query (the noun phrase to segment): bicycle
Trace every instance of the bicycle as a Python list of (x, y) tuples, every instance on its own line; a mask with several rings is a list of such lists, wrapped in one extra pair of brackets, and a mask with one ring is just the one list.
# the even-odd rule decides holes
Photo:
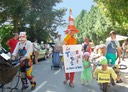
[[(1, 88), (2, 92), (12, 92), (14, 90), (18, 90), (19, 88), (18, 89), (20, 80), (20, 74), (19, 67), (20, 63), (16, 61), (14, 64), (14, 62), (10, 64), (9, 62), (4, 62), (0, 63), (1, 67), (3, 63), (3, 65), (7, 65), (11, 67), (8, 69), (6, 69), (5, 66), (2, 71), (2, 67), (0, 70), (0, 75), (1, 73), (0, 80), (0, 84), (1, 82), (0, 88), (1, 86), (0, 90)], [(10, 85), (8, 87), (4, 87), (7, 85)], [(4, 69), (5, 68), (5, 70)]]

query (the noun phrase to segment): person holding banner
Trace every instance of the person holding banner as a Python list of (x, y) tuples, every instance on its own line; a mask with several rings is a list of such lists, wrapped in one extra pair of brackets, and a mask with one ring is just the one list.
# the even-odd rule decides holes
[[(74, 34), (76, 34), (80, 31), (78, 30), (77, 30), (74, 24), (74, 20), (72, 16), (72, 9), (70, 9), (70, 11), (68, 21), (68, 26), (67, 30), (63, 31), (66, 33), (64, 34), (67, 34), (65, 38), (64, 39), (64, 44), (67, 45), (76, 45), (77, 43), (77, 41), (75, 37), (74, 38)], [(69, 79), (69, 85), (70, 87), (74, 87), (73, 80), (74, 80), (74, 76), (75, 72), (71, 72), (69, 73), (65, 73), (65, 78), (64, 83), (65, 85), (68, 81)]]
[(98, 78), (98, 74), (101, 73), (106, 74), (110, 74), (111, 78), (111, 81), (112, 85), (115, 85), (114, 79), (115, 81), (117, 79), (117, 75), (114, 70), (110, 67), (108, 67), (107, 60), (105, 56), (101, 56), (99, 60), (100, 60), (100, 64), (103, 65), (101, 67), (97, 67), (94, 72), (93, 75), (93, 77), (97, 79)]
[[(69, 36), (70, 36), (68, 40), (67, 37), (64, 39), (65, 44), (68, 45), (72, 45), (77, 44), (77, 41), (75, 37), (74, 36), (74, 32), (71, 31), (70, 34), (66, 35)], [(73, 80), (74, 80), (74, 76), (75, 72), (71, 72), (69, 73), (65, 73), (65, 78), (64, 83), (65, 85), (68, 81), (69, 80), (70, 80), (69, 85), (70, 87), (74, 87)]]

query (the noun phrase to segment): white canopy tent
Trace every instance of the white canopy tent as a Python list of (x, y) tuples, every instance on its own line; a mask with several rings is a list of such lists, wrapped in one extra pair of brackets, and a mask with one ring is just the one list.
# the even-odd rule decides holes
[[(116, 40), (120, 41), (123, 40), (128, 39), (128, 36), (116, 35)], [(105, 40), (111, 40), (111, 37), (109, 37)]]

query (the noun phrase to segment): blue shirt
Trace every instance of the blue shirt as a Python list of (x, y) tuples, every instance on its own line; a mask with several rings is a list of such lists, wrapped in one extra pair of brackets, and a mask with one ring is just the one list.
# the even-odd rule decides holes
[(111, 41), (107, 41), (106, 44), (107, 53), (116, 54), (116, 51), (119, 46), (119, 42), (116, 40), (109, 40)]

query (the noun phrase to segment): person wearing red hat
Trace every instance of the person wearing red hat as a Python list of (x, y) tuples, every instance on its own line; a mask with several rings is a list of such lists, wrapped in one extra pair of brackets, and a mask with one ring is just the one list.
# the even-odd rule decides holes
[(89, 42), (89, 39), (87, 38), (85, 38), (84, 44), (83, 48), (84, 52), (88, 52), (91, 53), (91, 46)]

